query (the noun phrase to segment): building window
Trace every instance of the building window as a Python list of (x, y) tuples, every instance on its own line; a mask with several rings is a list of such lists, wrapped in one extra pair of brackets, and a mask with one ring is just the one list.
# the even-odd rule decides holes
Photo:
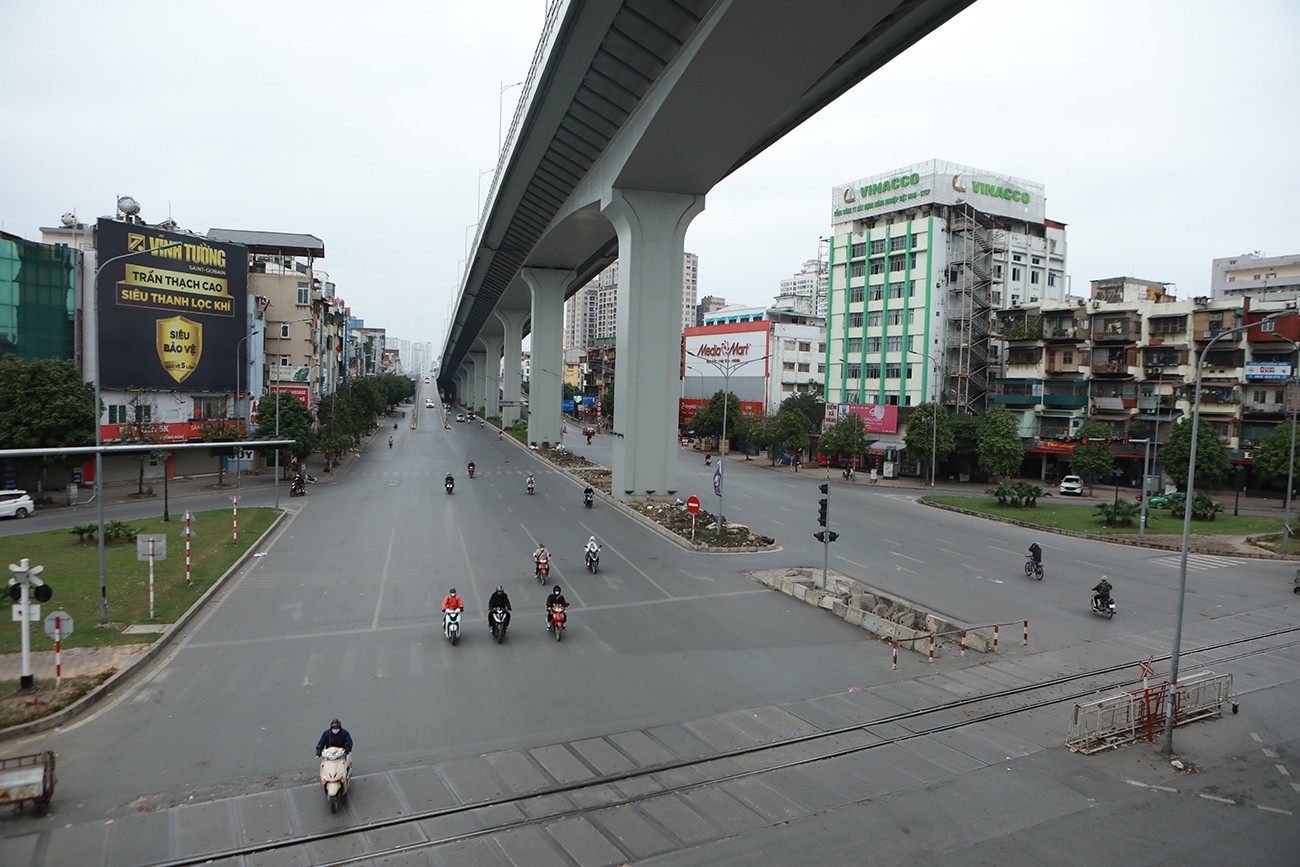
[(856, 380), (861, 378), (861, 365), (856, 362), (851, 362), (846, 365), (846, 375), (848, 379)]
[(1012, 259), (1013, 262), (1022, 262), (1022, 254), (1013, 254)]
[(799, 363), (797, 366), (797, 372), (806, 373), (810, 371), (810, 367), (809, 363)]
[(1021, 280), (1021, 269), (1012, 267), (1012, 276), (1011, 278), (1013, 282)]
[(864, 316), (862, 312), (854, 312), (849, 314), (849, 328), (862, 328)]
[(1038, 257), (1031, 257), (1031, 265), (1040, 265), (1042, 260)]
[(850, 354), (860, 354), (862, 350), (862, 338), (858, 337), (848, 338), (846, 351)]
[(885, 377), (888, 379), (898, 379), (901, 375), (901, 364), (898, 362), (890, 362), (885, 365)]
[(861, 303), (864, 298), (864, 287), (860, 285), (859, 286), (855, 286), (850, 289), (849, 298), (850, 303)]
[(1261, 332), (1274, 332), (1276, 321), (1272, 320), (1273, 321), (1265, 321), (1260, 323), (1260, 328)]
[(884, 265), (882, 261), (874, 261), (870, 263), (870, 273), (874, 275), (884, 274)]
[(861, 258), (865, 256), (866, 250), (866, 246), (865, 242), (857, 242), (850, 245), (850, 258)]
[(914, 297), (916, 293), (917, 285), (917, 281), (912, 279), (909, 283), (908, 293), (909, 297)]
[(889, 311), (888, 324), (893, 325), (902, 325), (903, 313), (901, 310), (894, 310)]
[(883, 294), (883, 287), (879, 285), (875, 285), (870, 288), (869, 297), (871, 301), (878, 301), (882, 300)]
[(225, 399), (206, 397), (194, 399), (194, 419), (221, 419), (226, 417), (227, 404)]
[(865, 374), (864, 379), (880, 379), (880, 365), (877, 363), (870, 363), (865, 365), (864, 370)]
[(811, 352), (811, 342), (800, 342), (798, 345), (798, 351), (803, 352)]
[(903, 297), (903, 283), (894, 283), (889, 286), (888, 298), (893, 299), (899, 299)]
[(817, 374), (825, 374), (825, 364), (820, 362), (817, 366)]
[(826, 349), (826, 343), (819, 343), (817, 351), (820, 353), (825, 353)]
[(907, 237), (904, 235), (891, 238), (889, 242), (889, 250), (892, 252), (906, 249), (907, 245)]
[(310, 283), (301, 282), (297, 284), (297, 305), (306, 305), (310, 303)]
[(783, 370), (788, 371), (794, 371), (795, 366), (794, 362), (783, 362)]
[(786, 351), (794, 351), (796, 346), (796, 341), (787, 339), (782, 341), (783, 347)]
[(1003, 276), (1003, 268), (1001, 264), (995, 264), (994, 269), (994, 276), (996, 280), (1001, 280)]
[(152, 422), (152, 405), (108, 405), (108, 424), (148, 424)]
[(901, 256), (890, 259), (890, 266), (889, 270), (892, 272), (900, 272), (905, 270), (907, 265), (906, 258), (907, 257)]
[(871, 253), (874, 255), (885, 253), (885, 239), (876, 239), (871, 242)]
[(902, 336), (889, 336), (886, 341), (886, 352), (900, 352), (902, 349)]
[(873, 311), (868, 313), (868, 328), (878, 328), (881, 324), (881, 311)]
[(279, 367), (286, 367), (290, 364), (289, 356), (285, 355), (279, 355)]
[(290, 337), (290, 328), (289, 324), (280, 324), (280, 332), (279, 336), (282, 338), (286, 338)]
[(868, 354), (875, 354), (879, 353), (881, 345), (881, 337), (870, 337), (866, 339), (866, 350)]
[(1039, 284), (1040, 280), (1040, 272), (1035, 270), (1036, 271), (1031, 271), (1030, 278), (1031, 284)]
[(855, 262), (852, 262), (850, 266), (850, 277), (860, 277), (864, 276), (865, 272), (864, 262), (859, 261)]
[(1049, 273), (1048, 278), (1047, 285), (1050, 287), (1054, 287), (1056, 284), (1056, 275), (1053, 273)]
[(913, 379), (913, 370), (914, 366), (911, 362), (906, 365), (906, 379)]

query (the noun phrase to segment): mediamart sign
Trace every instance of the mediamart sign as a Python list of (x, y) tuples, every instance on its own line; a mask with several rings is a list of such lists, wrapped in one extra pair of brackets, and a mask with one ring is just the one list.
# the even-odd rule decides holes
[(832, 199), (832, 224), (838, 224), (900, 209), (930, 203), (953, 205), (967, 203), (981, 212), (1041, 223), (1045, 216), (1044, 188), (1041, 184), (942, 161), (931, 161), (834, 187)]

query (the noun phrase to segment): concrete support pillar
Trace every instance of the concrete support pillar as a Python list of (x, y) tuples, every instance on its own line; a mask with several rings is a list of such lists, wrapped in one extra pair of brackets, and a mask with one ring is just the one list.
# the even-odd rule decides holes
[(484, 363), (484, 352), (480, 349), (473, 349), (466, 354), (465, 359), (467, 370), (467, 382), (468, 396), (467, 407), (476, 414), (482, 401), (482, 372)]
[(504, 427), (509, 427), (521, 417), (521, 373), (523, 326), (529, 316), (529, 311), (514, 309), (499, 309), (494, 312), (504, 328), (502, 371), (502, 397), (504, 405), (500, 408)]
[(529, 395), (529, 444), (559, 444), (562, 424), (563, 340), (563, 309), (565, 293), (576, 277), (573, 271), (562, 270), (523, 268), (520, 273), (532, 292), (531, 331), (531, 371)]
[(484, 418), (500, 415), (501, 363), (503, 337), (499, 335), (481, 335), (477, 342), (484, 347), (485, 366), (482, 373), (481, 388), (483, 394)]
[(684, 239), (691, 220), (704, 209), (704, 196), (613, 188), (602, 199), (602, 211), (618, 232), (619, 276), (616, 331), (615, 412), (612, 477), (613, 495), (623, 500), (647, 496), (668, 498), (677, 492), (676, 455), (682, 324), (682, 294)]

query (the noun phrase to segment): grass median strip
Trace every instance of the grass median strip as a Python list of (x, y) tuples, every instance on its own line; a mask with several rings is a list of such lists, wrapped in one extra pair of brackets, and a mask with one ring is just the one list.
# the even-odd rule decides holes
[[(992, 498), (949, 496), (936, 496), (923, 498), (943, 505), (1044, 527), (1100, 536), (1137, 536), (1138, 530), (1136, 519), (1130, 526), (1107, 527), (1104, 519), (1095, 514), (1095, 505), (1039, 502), (1033, 507), (1002, 505)], [(1213, 521), (1192, 521), (1192, 533), (1198, 535), (1243, 536), (1281, 532), (1283, 521), (1278, 518), (1242, 515), (1236, 517), (1220, 513)], [(1154, 509), (1148, 511), (1147, 534), (1182, 535), (1183, 514), (1172, 514), (1166, 510)]]
[[(184, 521), (148, 518), (123, 522), (139, 533), (166, 534), (167, 560), (155, 561), (154, 576), (155, 617), (149, 618), (149, 563), (138, 559), (135, 541), (108, 542), (104, 551), (109, 625), (100, 628), (100, 587), (97, 543), (92, 535), (83, 541), (67, 528), (0, 538), (0, 561), (6, 567), (27, 558), (32, 566), (44, 566), (40, 578), (53, 589), (53, 598), (41, 606), (41, 618), (57, 610), (67, 611), (74, 621), (74, 634), (62, 641), (64, 649), (153, 642), (155, 634), (124, 634), (129, 625), (173, 623), (268, 530), (277, 514), (269, 508), (240, 509), (238, 544), (232, 542), (231, 511), (226, 509), (194, 513), (191, 546), (191, 585), (186, 585)], [(13, 623), (0, 630), (0, 654), (21, 651), (21, 623)], [(45, 633), (42, 623), (33, 622), (30, 633), (32, 651), (53, 650), (53, 641)]]

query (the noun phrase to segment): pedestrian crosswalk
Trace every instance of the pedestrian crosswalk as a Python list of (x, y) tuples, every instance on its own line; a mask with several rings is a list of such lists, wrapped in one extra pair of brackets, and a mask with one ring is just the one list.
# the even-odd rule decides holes
[[(1189, 554), (1188, 559), (1188, 571), (1203, 571), (1233, 566), (1239, 564), (1236, 558), (1209, 555)], [(1176, 554), (1156, 559), (1154, 564), (1175, 569), (1180, 568), (1181, 560), (1181, 555)]]

